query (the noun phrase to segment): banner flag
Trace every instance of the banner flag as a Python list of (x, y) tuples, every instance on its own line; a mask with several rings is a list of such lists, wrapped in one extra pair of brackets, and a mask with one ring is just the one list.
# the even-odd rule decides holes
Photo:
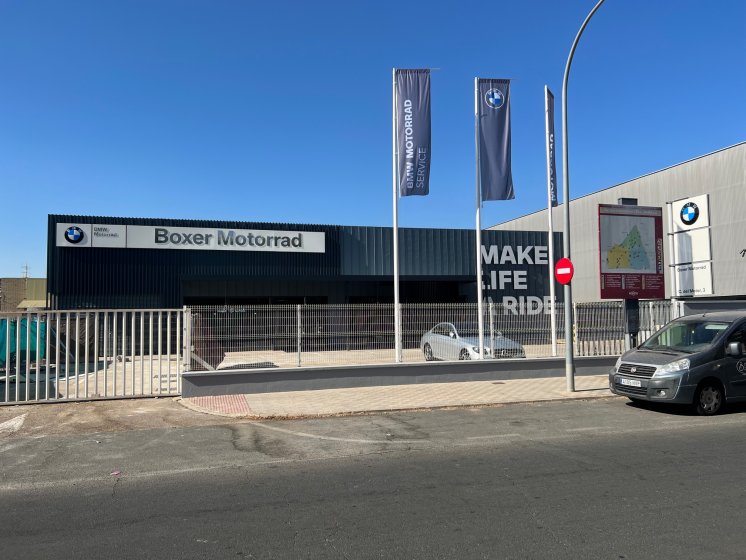
[(431, 148), (430, 69), (417, 69), (411, 70), (395, 69), (395, 85), (396, 154), (400, 196), (421, 195), (429, 195), (429, 185)]
[(515, 198), (513, 186), (511, 164), (510, 101), (510, 80), (496, 79), (478, 79), (477, 123), (479, 175), (478, 179), (481, 187), (481, 200), (507, 200)]
[(555, 146), (554, 103), (554, 97), (551, 91), (545, 85), (545, 91), (546, 97), (545, 101), (546, 111), (547, 154), (548, 174), (548, 180), (549, 196), (552, 208), (558, 206), (556, 171)]

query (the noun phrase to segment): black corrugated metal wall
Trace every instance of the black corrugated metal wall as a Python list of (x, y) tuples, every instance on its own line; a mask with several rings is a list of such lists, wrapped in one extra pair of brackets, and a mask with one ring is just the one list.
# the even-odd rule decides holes
[[(96, 308), (175, 308), (187, 303), (295, 302), (304, 303), (344, 303), (354, 301), (393, 301), (392, 228), (247, 222), (50, 215), (48, 223), (48, 253), (47, 268), (50, 305), (57, 309)], [(147, 225), (235, 229), (260, 229), (325, 232), (327, 250), (323, 253), (300, 253), (257, 251), (225, 251), (56, 247), (56, 223), (77, 224)], [(401, 228), (400, 233), (400, 270), (402, 301), (473, 301), (475, 290), (474, 230), (416, 229)], [(547, 232), (517, 232), (484, 230), (483, 245), (546, 245)], [(548, 294), (548, 275), (535, 271), (528, 276), (529, 294)], [(561, 234), (556, 234), (555, 246), (560, 247)]]

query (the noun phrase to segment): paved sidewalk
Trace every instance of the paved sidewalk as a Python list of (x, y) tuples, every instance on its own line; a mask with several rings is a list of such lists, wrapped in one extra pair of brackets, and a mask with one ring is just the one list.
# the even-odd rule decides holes
[(222, 416), (256, 418), (290, 418), (341, 415), (388, 411), (477, 406), (525, 402), (613, 397), (608, 388), (608, 375), (575, 376), (575, 392), (567, 393), (565, 377), (492, 381), (443, 383), (300, 391), (184, 398), (179, 401), (184, 406), (197, 411)]

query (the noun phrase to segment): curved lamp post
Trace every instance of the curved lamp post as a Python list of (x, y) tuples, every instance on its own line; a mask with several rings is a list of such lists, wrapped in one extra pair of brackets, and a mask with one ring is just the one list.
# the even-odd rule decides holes
[[(592, 17), (605, 0), (599, 0), (584, 21), (577, 34), (571, 48), (567, 61), (564, 73), (562, 91), (562, 120), (563, 176), (564, 220), (563, 245), (563, 257), (570, 259), (570, 209), (569, 186), (568, 153), (567, 110), (567, 87), (570, 68), (576, 47), (583, 32)], [(567, 392), (575, 392), (574, 374), (573, 339), (572, 293), (570, 283), (564, 285), (565, 324), (566, 370)]]

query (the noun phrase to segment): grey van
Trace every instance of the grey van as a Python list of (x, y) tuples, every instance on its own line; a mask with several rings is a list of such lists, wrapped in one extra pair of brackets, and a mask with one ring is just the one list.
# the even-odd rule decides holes
[(615, 394), (625, 396), (633, 400), (687, 404), (692, 406), (697, 413), (703, 415), (713, 415), (722, 411), (726, 402), (746, 401), (746, 311), (729, 311), (686, 316), (671, 321), (641, 345), (623, 354), (609, 373), (609, 388)]

